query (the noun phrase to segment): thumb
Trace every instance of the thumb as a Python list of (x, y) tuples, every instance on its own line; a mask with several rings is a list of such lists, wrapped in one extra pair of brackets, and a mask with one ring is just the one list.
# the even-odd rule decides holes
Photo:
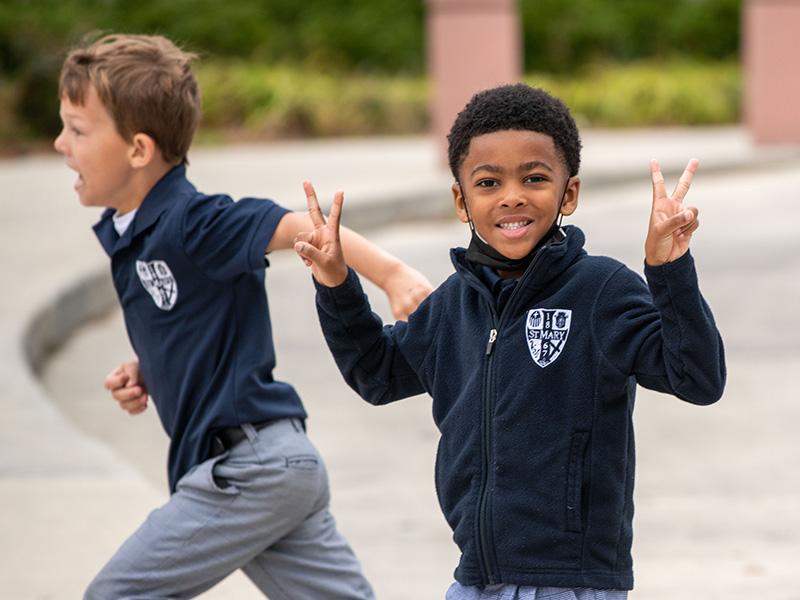
[(327, 257), (327, 254), (318, 249), (311, 244), (299, 241), (295, 243), (294, 248), (295, 251), (303, 260), (309, 267), (312, 263), (317, 264), (322, 264)]

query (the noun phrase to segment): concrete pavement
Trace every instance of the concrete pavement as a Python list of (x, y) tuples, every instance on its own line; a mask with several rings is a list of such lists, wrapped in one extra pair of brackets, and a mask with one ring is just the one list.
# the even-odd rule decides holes
[[(97, 212), (79, 207), (71, 190), (73, 176), (56, 157), (36, 157), (0, 162), (0, 183), (9, 195), (0, 206), (0, 224), (3, 278), (9, 287), (0, 304), (2, 331), (0, 391), (0, 439), (7, 451), (0, 455), (0, 488), (4, 509), (0, 518), (0, 598), (77, 598), (86, 582), (120, 542), (165, 495), (128, 457), (137, 452), (135, 435), (125, 452), (74, 424), (51, 401), (30, 367), (41, 368), (50, 347), (59, 343), (80, 324), (114, 306), (104, 258), (88, 226), (97, 218)], [(233, 195), (267, 195), (291, 207), (303, 208), (300, 180), (312, 178), (323, 198), (339, 187), (347, 191), (345, 223), (357, 228), (450, 211), (449, 176), (436, 166), (436, 145), (428, 138), (314, 141), (197, 150), (191, 154), (190, 176), (205, 191), (225, 190)], [(414, 539), (419, 568), (430, 586), (417, 597), (440, 597), (450, 573), (452, 553), (426, 472), (425, 488), (403, 485), (413, 474), (399, 467), (364, 489), (363, 477), (378, 477), (384, 437), (371, 437), (376, 418), (385, 418), (397, 436), (406, 425), (411, 433), (398, 447), (415, 449), (414, 458), (428, 456), (433, 439), (424, 405), (415, 412), (377, 417), (368, 406), (357, 420), (337, 416), (338, 411), (318, 402), (309, 408), (321, 424), (318, 438), (334, 474), (334, 493), (347, 510), (340, 518), (351, 539), (372, 538), (369, 552), (353, 541), (368, 571), (381, 573), (382, 597), (402, 599), (401, 586), (408, 574), (384, 566), (409, 558), (395, 552), (393, 540)], [(701, 157), (701, 173), (751, 173), (800, 164), (800, 148), (790, 147), (767, 150), (753, 147), (739, 128), (584, 133), (583, 200), (599, 189), (612, 200), (622, 183), (642, 180), (646, 194), (649, 157), (659, 157), (667, 175), (679, 173), (689, 156)], [(322, 374), (297, 363), (288, 366), (286, 379), (300, 385), (328, 385), (330, 369)], [(315, 319), (311, 311), (289, 324), (277, 341), (280, 356), (293, 355), (296, 333)], [(351, 459), (352, 446), (375, 454), (374, 462), (354, 471), (334, 467)], [(248, 597), (247, 582), (234, 580), (207, 597)], [(770, 204), (757, 187), (747, 217), (757, 223)], [(679, 545), (652, 551), (682, 553), (686, 560), (670, 563), (695, 568), (692, 550)], [(110, 353), (82, 358), (103, 372), (118, 359)], [(706, 509), (688, 494), (678, 508), (686, 514)], [(774, 191), (784, 199), (798, 193), (790, 180)], [(797, 598), (779, 594), (792, 580), (784, 573), (770, 597)], [(758, 507), (785, 514), (779, 499)], [(780, 498), (798, 500), (798, 488), (788, 488)], [(270, 277), (280, 281), (285, 269), (277, 263)], [(86, 365), (71, 363), (61, 369), (81, 373)], [(396, 537), (375, 534), (392, 523)], [(728, 272), (730, 289), (735, 293), (736, 274)], [(624, 235), (640, 239), (644, 231), (640, 228)], [(375, 510), (393, 498), (388, 506), (405, 511)], [(422, 255), (407, 259), (422, 269)], [(405, 248), (389, 235), (388, 247)], [(773, 241), (769, 229), (754, 228)], [(286, 272), (305, 274), (287, 263)], [(669, 577), (656, 569), (649, 578)], [(670, 509), (668, 495), (660, 507)], [(747, 263), (748, 253), (735, 257)], [(755, 562), (752, 571), (767, 568)], [(101, 348), (114, 346), (100, 339)]]

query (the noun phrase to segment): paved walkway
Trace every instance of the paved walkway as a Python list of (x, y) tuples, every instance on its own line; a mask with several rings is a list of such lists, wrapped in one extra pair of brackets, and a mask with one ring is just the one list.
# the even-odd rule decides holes
[[(0, 533), (0, 596), (12, 598), (74, 598), (119, 542), (164, 496), (163, 490), (153, 485), (108, 446), (81, 432), (68, 422), (47, 397), (32, 369), (40, 367), (50, 346), (60, 342), (83, 321), (114, 305), (106, 279), (107, 264), (89, 228), (99, 212), (80, 208), (71, 189), (74, 176), (57, 157), (44, 156), (0, 162), (0, 185), (9, 194), (0, 204), (0, 252), (6, 292), (0, 300), (0, 438), (6, 451), (0, 454)], [(267, 195), (293, 208), (304, 206), (299, 183), (305, 177), (314, 180), (322, 197), (328, 197), (336, 187), (347, 190), (347, 223), (355, 228), (433, 214), (445, 214), (450, 210), (449, 177), (436, 163), (437, 147), (427, 138), (302, 142), (193, 151), (190, 175), (206, 192), (224, 190), (236, 195)], [(727, 170), (738, 173), (800, 160), (800, 148), (761, 149), (752, 146), (738, 128), (585, 133), (584, 138), (583, 192), (648, 177), (648, 158), (659, 157), (666, 173), (679, 173), (689, 156), (701, 157), (703, 172)], [(338, 481), (336, 492), (347, 495), (347, 481)], [(766, 206), (753, 213), (754, 223), (759, 221)]]

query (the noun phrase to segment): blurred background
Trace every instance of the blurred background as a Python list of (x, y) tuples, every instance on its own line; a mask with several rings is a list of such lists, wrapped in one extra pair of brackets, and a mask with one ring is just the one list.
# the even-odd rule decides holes
[[(302, 179), (313, 179), (322, 199), (346, 189), (345, 221), (439, 283), (452, 272), (445, 249), (468, 242), (468, 230), (452, 216), (451, 179), (441, 160), (444, 134), (455, 111), (476, 89), (519, 78), (561, 96), (578, 120), (583, 141), (581, 204), (574, 220), (587, 234), (589, 253), (611, 255), (640, 271), (651, 193), (647, 160), (658, 156), (669, 183), (675, 181), (691, 155), (702, 160), (688, 201), (700, 208), (702, 226), (692, 241), (704, 291), (725, 340), (729, 377), (724, 399), (700, 410), (659, 394), (640, 390), (636, 405), (637, 466), (634, 600), (800, 600), (800, 441), (800, 379), (800, 235), (800, 0), (200, 0), (0, 0), (0, 282), (0, 563), (0, 598), (23, 600), (78, 598), (91, 578), (151, 509), (166, 500), (165, 461), (168, 441), (152, 408), (133, 420), (111, 401), (100, 383), (107, 372), (131, 355), (105, 257), (90, 230), (100, 211), (80, 208), (73, 192), (74, 176), (50, 145), (59, 128), (56, 75), (67, 50), (88, 35), (111, 32), (164, 34), (197, 54), (204, 115), (191, 159), (190, 178), (204, 191), (273, 198), (291, 209), (303, 210)], [(329, 465), (337, 523), (352, 543), (381, 600), (442, 598), (458, 558), (432, 486), (437, 437), (426, 395), (377, 409), (360, 402), (341, 380), (316, 323), (313, 285), (291, 252), (270, 256), (270, 308), (278, 357), (275, 377), (295, 384), (309, 411), (309, 432)], [(238, 572), (202, 597), (217, 600), (261, 597)], [(382, 293), (367, 285), (376, 312), (390, 318)]]
[[(422, 0), (259, 0), (155, 0), (4, 0), (0, 5), (0, 143), (7, 152), (28, 148), (53, 137), (60, 127), (54, 105), (57, 74), (66, 49), (94, 31), (162, 33), (200, 55), (197, 70), (204, 94), (204, 117), (200, 132), (200, 141), (417, 133), (428, 129), (431, 86), (426, 77), (425, 4)], [(551, 90), (570, 106), (582, 126), (601, 127), (737, 123), (742, 114), (742, 76), (739, 61), (741, 0), (521, 0), (519, 5), (525, 80)]]

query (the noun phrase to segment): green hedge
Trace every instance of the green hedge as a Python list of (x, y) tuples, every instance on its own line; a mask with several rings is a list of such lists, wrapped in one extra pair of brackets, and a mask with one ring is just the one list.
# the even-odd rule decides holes
[(261, 137), (362, 135), (404, 133), (423, 131), (427, 125), (428, 86), (426, 80), (420, 77), (380, 76), (369, 77), (361, 75), (342, 76), (326, 73), (285, 68), (260, 67), (242, 63), (208, 63), (197, 70), (203, 96), (203, 128)]
[[(198, 63), (197, 72), (203, 95), (203, 117), (200, 133), (203, 140), (238, 139), (267, 139), (308, 136), (332, 136), (421, 133), (427, 129), (430, 86), (425, 78), (414, 76), (389, 76), (341, 75), (323, 71), (283, 67), (264, 67), (240, 61), (206, 61)], [(680, 61), (598, 65), (575, 77), (527, 74), (525, 82), (545, 88), (563, 99), (570, 107), (581, 126), (617, 127), (676, 125), (706, 125), (738, 122), (741, 114), (741, 68), (736, 62), (693, 63)], [(20, 90), (8, 84), (0, 86), (0, 143), (7, 145), (21, 139), (48, 139), (58, 130), (57, 102), (55, 89), (22, 102), (31, 120), (20, 118), (14, 109), (21, 101)], [(44, 129), (47, 119), (57, 122), (50, 130)], [(39, 105), (33, 101), (37, 97), (46, 98)]]
[(740, 66), (734, 62), (707, 63), (673, 62), (669, 63), (649, 63), (597, 66), (578, 78), (556, 78), (552, 76), (531, 74), (525, 78), (527, 83), (545, 88), (565, 101), (582, 125), (616, 127), (678, 125), (706, 125), (738, 122), (741, 116), (742, 79)]
[[(203, 128), (207, 131), (226, 131), (245, 136), (262, 137), (351, 135), (424, 132), (427, 126), (429, 86), (423, 78), (392, 76), (374, 77), (355, 76), (343, 77), (329, 74), (285, 68), (256, 67), (241, 63), (210, 63), (200, 66), (198, 73), (204, 97)], [(636, 63), (625, 65), (598, 65), (575, 77), (529, 74), (524, 78), (527, 83), (545, 88), (565, 100), (582, 126), (619, 127), (675, 125), (706, 125), (738, 122), (741, 112), (741, 68), (734, 62), (695, 63), (680, 62)]]

